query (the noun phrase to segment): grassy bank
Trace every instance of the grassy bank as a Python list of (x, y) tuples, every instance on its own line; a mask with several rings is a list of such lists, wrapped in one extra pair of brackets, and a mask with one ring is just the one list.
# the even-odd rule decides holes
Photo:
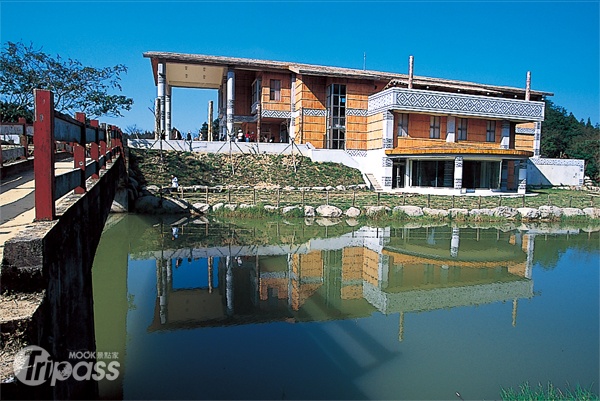
[(228, 154), (217, 154), (165, 151), (161, 160), (160, 151), (130, 149), (130, 166), (145, 179), (142, 185), (170, 185), (170, 174), (178, 176), (179, 184), (183, 186), (202, 185), (208, 186), (231, 185), (271, 186), (275, 185), (300, 187), (305, 186), (328, 186), (360, 184), (364, 184), (360, 171), (337, 163), (316, 163), (305, 157), (286, 155), (248, 154), (233, 154), (231, 158)]
[(316, 163), (305, 157), (284, 155), (248, 154), (234, 154), (231, 158), (225, 154), (208, 154), (184, 152), (164, 151), (162, 160), (158, 151), (130, 149), (130, 165), (143, 185), (170, 186), (170, 174), (176, 174), (181, 186), (191, 188), (182, 194), (186, 200), (211, 204), (222, 203), (270, 204), (280, 207), (299, 205), (313, 205), (330, 204), (345, 210), (352, 206), (363, 208), (367, 206), (386, 206), (392, 208), (403, 205), (408, 205), (438, 209), (462, 208), (469, 209), (494, 208), (500, 206), (538, 208), (545, 205), (561, 207), (583, 208), (600, 206), (600, 196), (584, 191), (553, 189), (530, 191), (527, 196), (504, 194), (497, 196), (464, 196), (378, 193), (366, 190), (346, 190), (316, 191), (272, 189), (267, 187), (315, 187), (359, 185), (364, 183), (359, 170), (335, 163)]

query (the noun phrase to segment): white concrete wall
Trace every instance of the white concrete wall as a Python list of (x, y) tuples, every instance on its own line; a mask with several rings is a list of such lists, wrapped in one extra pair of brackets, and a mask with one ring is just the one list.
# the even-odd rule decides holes
[[(170, 150), (205, 153), (229, 153), (230, 149), (232, 153), (246, 153), (291, 154), (292, 150), (292, 145), (287, 143), (241, 142), (228, 142), (214, 141), (212, 142), (206, 141), (166, 140), (162, 140), (162, 150)], [(127, 146), (134, 148), (159, 150), (161, 147), (161, 141), (153, 139), (128, 139)], [(310, 145), (294, 145), (293, 150), (296, 154), (300, 153), (305, 156), (309, 156), (311, 149)]]
[(584, 175), (584, 160), (578, 159), (561, 159), (539, 158), (530, 158), (527, 163), (527, 186), (579, 186), (583, 185)]
[(357, 161), (344, 150), (313, 149), (307, 154), (313, 162), (330, 162), (339, 163), (350, 167), (355, 168), (360, 170), (361, 166)]

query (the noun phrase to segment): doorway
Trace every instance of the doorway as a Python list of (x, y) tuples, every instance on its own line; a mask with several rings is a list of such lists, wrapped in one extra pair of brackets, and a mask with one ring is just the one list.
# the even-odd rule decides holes
[(392, 189), (397, 188), (405, 188), (406, 159), (398, 159), (393, 161), (392, 170)]

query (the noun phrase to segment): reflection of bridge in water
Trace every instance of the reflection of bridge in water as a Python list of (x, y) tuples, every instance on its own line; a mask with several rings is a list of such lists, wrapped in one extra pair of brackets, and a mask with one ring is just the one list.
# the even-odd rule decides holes
[(385, 314), (400, 313), (399, 340), (403, 337), (404, 313), (509, 301), (513, 303), (512, 322), (516, 325), (518, 299), (533, 297), (532, 266), (534, 236), (516, 231), (505, 233), (499, 230), (465, 229), (445, 227), (410, 229), (364, 228), (336, 238), (312, 239), (299, 245), (241, 246), (228, 246), (194, 249), (168, 249), (131, 255), (132, 259), (156, 259), (157, 273), (157, 295), (154, 318), (149, 331), (281, 321), (287, 322), (337, 320), (364, 317), (378, 311)]

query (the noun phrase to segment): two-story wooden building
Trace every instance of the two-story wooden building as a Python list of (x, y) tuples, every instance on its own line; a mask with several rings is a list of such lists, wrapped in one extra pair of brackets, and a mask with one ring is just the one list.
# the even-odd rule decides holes
[[(148, 52), (143, 55), (150, 58), (160, 101), (160, 128), (169, 135), (171, 128), (171, 87), (216, 88), (219, 94), (218, 109), (221, 122), (221, 136), (236, 135), (239, 130), (263, 142), (294, 142), (298, 144), (310, 144), (316, 148), (332, 150), (332, 159), (340, 160), (340, 154), (353, 159), (375, 188), (386, 191), (398, 190), (419, 192), (424, 188), (463, 192), (473, 190), (524, 191), (526, 182), (526, 159), (540, 156), (541, 122), (544, 118), (544, 97), (553, 93), (530, 90), (529, 73), (525, 88), (504, 87), (451, 80), (414, 76), (411, 56), (408, 74), (392, 73), (312, 65), (297, 63), (178, 53)], [(529, 123), (533, 133), (531, 144), (523, 147), (523, 141), (517, 141), (516, 124)]]

